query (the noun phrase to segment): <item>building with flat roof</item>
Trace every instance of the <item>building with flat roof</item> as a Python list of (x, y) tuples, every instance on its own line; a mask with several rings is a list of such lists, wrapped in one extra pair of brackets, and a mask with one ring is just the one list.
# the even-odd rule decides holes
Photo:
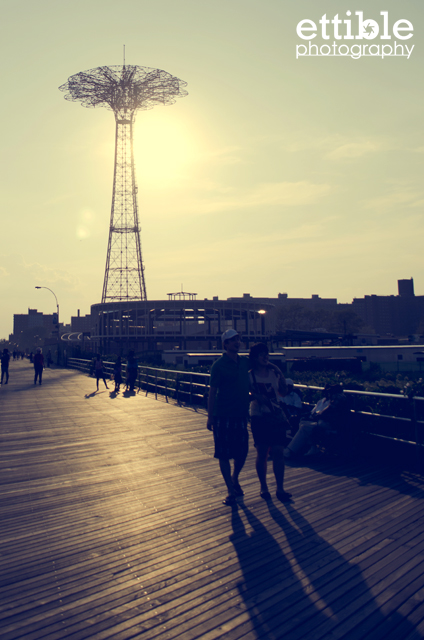
[(422, 319), (424, 319), (424, 296), (415, 296), (413, 279), (405, 280), (398, 280), (398, 295), (383, 296), (375, 295), (367, 295), (362, 298), (355, 298), (352, 303), (352, 310), (362, 319), (366, 326), (372, 327), (377, 333), (383, 336), (388, 335), (403, 337), (418, 333)]
[(43, 346), (46, 339), (48, 339), (56, 329), (56, 325), (53, 324), (54, 314), (44, 314), (36, 309), (28, 309), (28, 314), (14, 314), (13, 321), (13, 332), (9, 337), (9, 342), (15, 345), (16, 349), (21, 350), (32, 350), (38, 346)]
[(131, 349), (138, 351), (160, 351), (164, 349), (213, 349), (221, 347), (221, 335), (227, 328), (233, 328), (240, 332), (248, 343), (266, 340), (275, 332), (275, 305), (253, 299), (245, 300), (219, 300), (217, 296), (210, 300), (198, 300), (194, 298), (182, 299), (174, 294), (172, 298), (167, 300), (102, 303), (91, 306), (92, 314), (96, 321), (91, 340), (102, 353)]
[[(211, 299), (197, 300), (197, 294), (182, 292), (168, 294), (168, 300), (115, 302), (91, 305), (91, 340), (94, 348), (105, 352), (116, 352), (131, 348), (137, 351), (160, 351), (172, 349), (189, 350), (206, 350), (221, 349), (220, 336), (227, 328), (233, 328), (240, 332), (246, 345), (259, 341), (269, 342), (278, 338), (282, 318), (287, 320), (283, 331), (292, 333), (301, 327), (295, 325), (300, 316), (294, 311), (298, 310), (325, 320), (342, 312), (358, 316), (369, 330), (384, 337), (388, 335), (403, 337), (415, 334), (424, 315), (424, 296), (415, 296), (412, 279), (398, 281), (399, 294), (395, 296), (366, 296), (354, 299), (352, 304), (338, 304), (337, 298), (321, 298), (317, 293), (308, 298), (289, 298), (287, 294), (281, 293), (274, 298), (253, 296), (249, 293), (221, 300), (216, 296)], [(339, 335), (349, 337), (348, 320), (344, 320)], [(328, 332), (329, 328), (324, 325), (311, 329), (315, 331)]]

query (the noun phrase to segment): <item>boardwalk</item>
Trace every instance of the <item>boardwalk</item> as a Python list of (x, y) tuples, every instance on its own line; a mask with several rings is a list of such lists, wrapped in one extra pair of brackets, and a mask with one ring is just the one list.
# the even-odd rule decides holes
[(424, 478), (409, 472), (402, 473), (353, 464), (344, 467), (329, 461), (287, 468), (287, 487), (296, 499), (291, 505), (261, 501), (255, 476), (253, 445), (241, 481), (246, 494), (234, 511), (220, 503), (224, 493), (204, 415), (139, 394), (132, 397), (115, 397), (103, 388), (95, 394), (95, 381), (74, 371), (46, 370), (42, 387), (32, 385), (33, 371), (27, 361), (11, 364), (9, 385), (0, 387), (1, 439), (1, 463), (0, 632), (2, 640), (123, 639), (133, 638), (227, 640), (279, 639), (412, 640), (424, 637)]

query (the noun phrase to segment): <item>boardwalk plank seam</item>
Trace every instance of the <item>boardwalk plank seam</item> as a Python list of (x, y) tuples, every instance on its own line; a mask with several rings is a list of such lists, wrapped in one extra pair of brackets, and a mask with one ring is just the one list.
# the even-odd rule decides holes
[[(161, 640), (194, 639), (255, 640), (259, 638), (297, 640), (313, 632), (314, 640), (352, 639), (376, 632), (386, 640), (385, 629), (397, 640), (412, 636), (412, 625), (416, 628), (414, 640), (424, 636), (424, 539), (423, 478), (418, 474), (368, 466), (354, 461), (343, 466), (335, 459), (318, 460), (311, 465), (287, 465), (287, 485), (296, 497), (294, 505), (266, 504), (259, 498), (252, 446), (242, 480), (246, 498), (235, 512), (219, 505), (224, 489), (213, 455), (212, 436), (205, 429), (205, 413), (192, 411), (139, 394), (133, 397), (111, 399), (106, 392), (93, 395), (94, 380), (71, 371), (49, 370), (42, 388), (31, 388), (32, 371), (25, 362), (12, 366), (10, 385), (0, 390), (2, 421), (0, 428), (1, 541), (0, 546), (0, 628), (3, 640), (52, 640), (94, 638)], [(381, 623), (390, 619), (393, 627)], [(402, 630), (399, 638), (392, 629)]]

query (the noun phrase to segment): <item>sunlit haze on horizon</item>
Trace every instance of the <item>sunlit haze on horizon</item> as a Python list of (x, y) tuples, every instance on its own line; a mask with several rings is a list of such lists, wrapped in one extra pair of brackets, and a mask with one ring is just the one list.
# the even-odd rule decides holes
[[(397, 295), (397, 279), (414, 277), (415, 293), (424, 296), (424, 267), (422, 253), (424, 190), (422, 179), (424, 152), (422, 121), (423, 6), (414, 0), (358, 3), (341, 1), (219, 0), (212, 3), (201, 0), (133, 0), (60, 3), (56, 0), (18, 1), (2, 7), (3, 99), (1, 103), (2, 229), (0, 236), (0, 339), (13, 331), (13, 313), (26, 313), (29, 307), (49, 314), (57, 309), (52, 295), (36, 285), (53, 289), (59, 299), (62, 322), (69, 323), (71, 315), (90, 313), (90, 305), (100, 302), (105, 268), (112, 189), (115, 123), (113, 113), (105, 108), (88, 109), (66, 100), (58, 88), (73, 74), (104, 65), (121, 65), (125, 43), (127, 64), (160, 68), (187, 82), (188, 97), (137, 114), (134, 141), (143, 255), (148, 299), (162, 299), (183, 287), (201, 298), (243, 296), (277, 297), (278, 293), (309, 298), (313, 293), (347, 302), (368, 294)], [(306, 56), (310, 44), (334, 43), (338, 46), (369, 46), (360, 58), (344, 55)], [(359, 12), (380, 26), (379, 38), (355, 40)], [(374, 56), (372, 46), (394, 45), (394, 40), (413, 49), (410, 56)], [(337, 15), (351, 22), (352, 40), (340, 37), (330, 21)], [(297, 34), (297, 25), (305, 19), (317, 24), (317, 37), (307, 41)], [(413, 34), (409, 40), (393, 26), (399, 20), (413, 24)], [(329, 21), (327, 40), (319, 22), (325, 13)], [(372, 23), (364, 25), (372, 38)]]

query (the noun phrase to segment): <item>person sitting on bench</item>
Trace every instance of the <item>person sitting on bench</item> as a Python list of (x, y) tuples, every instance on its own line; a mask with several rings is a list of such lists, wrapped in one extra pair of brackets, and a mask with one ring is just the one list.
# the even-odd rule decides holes
[(315, 406), (307, 419), (302, 419), (298, 431), (291, 441), (285, 451), (285, 457), (290, 458), (300, 454), (306, 451), (306, 455), (315, 455), (320, 452), (316, 444), (331, 431), (332, 431), (343, 418), (346, 413), (346, 399), (343, 393), (343, 389), (340, 384), (326, 385), (323, 392), (323, 396)]

